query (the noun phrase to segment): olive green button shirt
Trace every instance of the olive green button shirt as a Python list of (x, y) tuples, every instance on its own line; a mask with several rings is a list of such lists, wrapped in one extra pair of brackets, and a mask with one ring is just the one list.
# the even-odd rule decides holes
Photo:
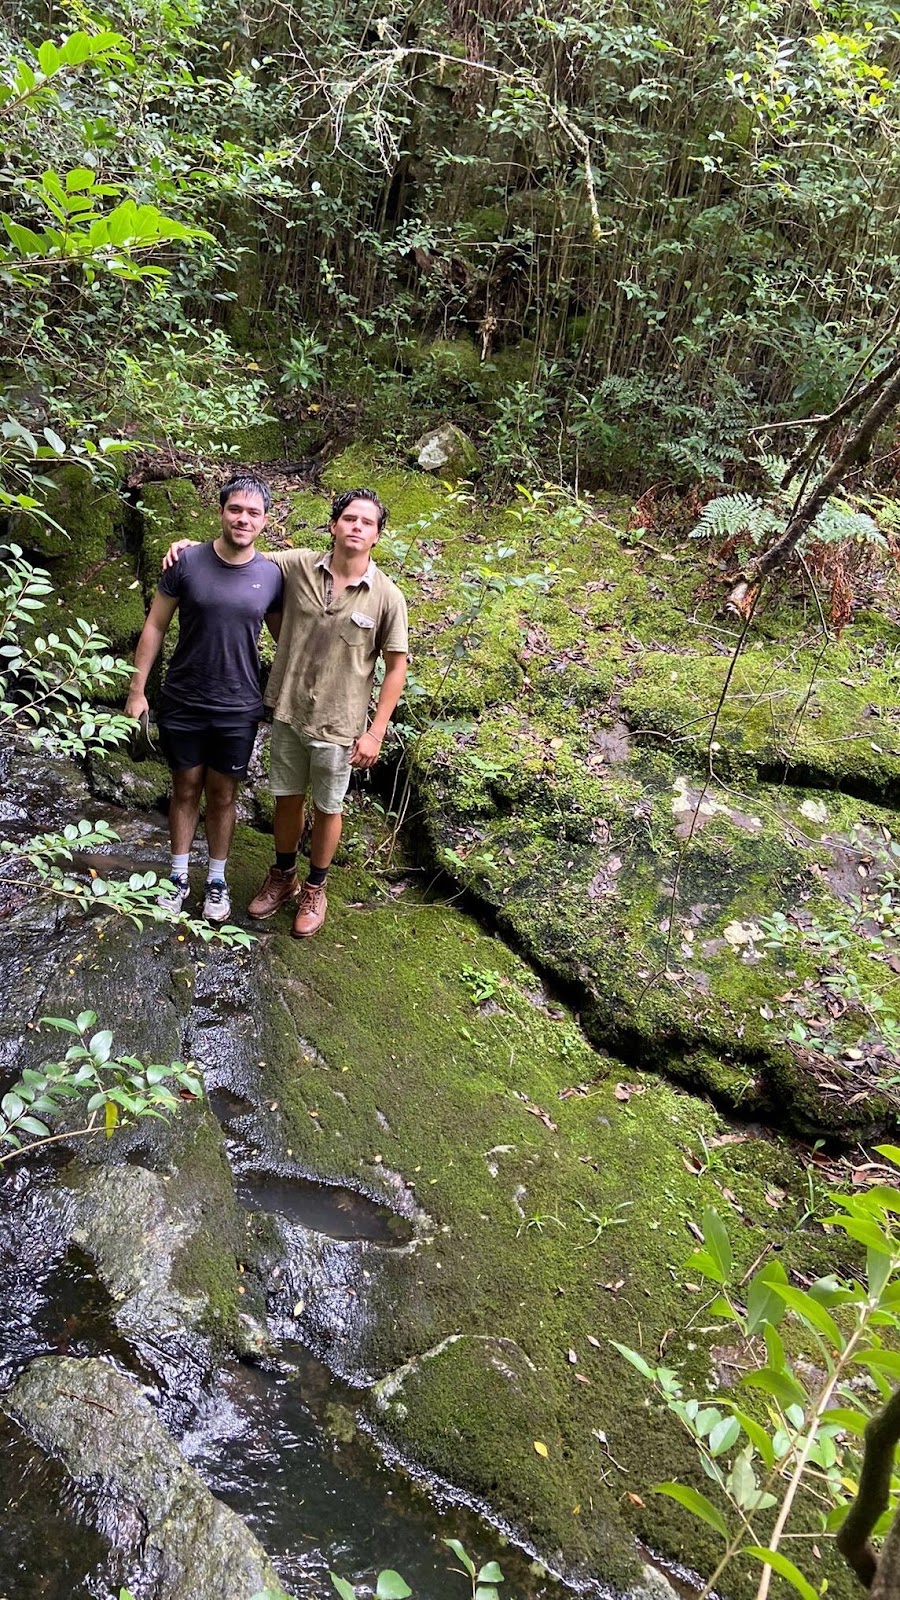
[(370, 561), (366, 573), (333, 599), (329, 553), (305, 549), (267, 553), (281, 571), (284, 585), (282, 623), (275, 659), (264, 698), (276, 718), (310, 738), (349, 747), (365, 728), (377, 660), (381, 654), (408, 651), (408, 622), (406, 602), (399, 588)]

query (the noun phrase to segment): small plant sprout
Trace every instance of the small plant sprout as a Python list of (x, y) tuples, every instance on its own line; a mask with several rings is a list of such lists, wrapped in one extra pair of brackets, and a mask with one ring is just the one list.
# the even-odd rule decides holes
[[(405, 1600), (412, 1595), (412, 1590), (399, 1573), (391, 1569), (384, 1569), (378, 1573), (375, 1592), (376, 1600)], [(330, 1571), (331, 1581), (341, 1600), (357, 1600), (357, 1591), (349, 1582)]]
[(504, 1581), (502, 1571), (496, 1561), (489, 1561), (478, 1569), (460, 1541), (455, 1539), (445, 1539), (444, 1542), (461, 1563), (461, 1568), (450, 1569), (456, 1571), (461, 1570), (470, 1580), (473, 1600), (499, 1600), (499, 1592), (496, 1586)]
[[(628, 1220), (624, 1217), (606, 1214), (600, 1214), (587, 1208), (582, 1202), (576, 1201), (583, 1222), (594, 1230), (592, 1237), (583, 1245), (576, 1247), (581, 1250), (587, 1249), (596, 1244), (607, 1229), (617, 1226), (624, 1226)], [(630, 1207), (633, 1203), (629, 1201), (623, 1201), (615, 1209), (621, 1211)]]

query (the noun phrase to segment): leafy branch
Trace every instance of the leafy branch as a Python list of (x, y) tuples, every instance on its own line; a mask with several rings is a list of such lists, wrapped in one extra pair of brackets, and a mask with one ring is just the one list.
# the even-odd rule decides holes
[[(0, 1167), (19, 1155), (64, 1139), (88, 1136), (103, 1130), (109, 1138), (117, 1126), (144, 1117), (163, 1117), (177, 1110), (180, 1097), (196, 1098), (202, 1096), (202, 1083), (190, 1064), (146, 1065), (133, 1055), (113, 1053), (110, 1030), (91, 1031), (98, 1020), (95, 1012), (85, 1010), (74, 1020), (51, 1017), (41, 1017), (41, 1024), (76, 1037), (62, 1059), (26, 1069), (0, 1100), (0, 1148)], [(85, 1125), (53, 1134), (45, 1118), (62, 1113), (72, 1101), (81, 1100), (87, 1095)]]

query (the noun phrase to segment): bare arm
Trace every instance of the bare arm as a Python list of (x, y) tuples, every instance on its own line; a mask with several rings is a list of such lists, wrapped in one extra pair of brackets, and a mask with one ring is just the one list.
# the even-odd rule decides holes
[(126, 714), (136, 719), (149, 709), (145, 691), (148, 676), (162, 646), (165, 635), (177, 608), (178, 600), (157, 591), (136, 648), (135, 664), (126, 705)]
[(370, 728), (356, 740), (351, 751), (351, 767), (368, 769), (377, 762), (390, 718), (398, 703), (405, 683), (407, 667), (407, 657), (405, 652), (385, 652), (385, 672)]

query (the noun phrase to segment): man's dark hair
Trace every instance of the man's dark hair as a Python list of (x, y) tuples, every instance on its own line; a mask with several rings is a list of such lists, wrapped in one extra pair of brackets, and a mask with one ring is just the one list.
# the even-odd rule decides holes
[(246, 473), (232, 478), (220, 488), (219, 497), (220, 508), (224, 508), (230, 496), (235, 493), (256, 494), (262, 499), (264, 510), (268, 514), (271, 503), (271, 494), (268, 485), (258, 477)]
[(375, 491), (368, 488), (357, 488), (340, 493), (334, 498), (331, 508), (330, 519), (332, 523), (336, 522), (352, 501), (358, 499), (370, 502), (376, 507), (378, 514), (378, 530), (380, 534), (383, 530), (388, 518), (388, 513)]

